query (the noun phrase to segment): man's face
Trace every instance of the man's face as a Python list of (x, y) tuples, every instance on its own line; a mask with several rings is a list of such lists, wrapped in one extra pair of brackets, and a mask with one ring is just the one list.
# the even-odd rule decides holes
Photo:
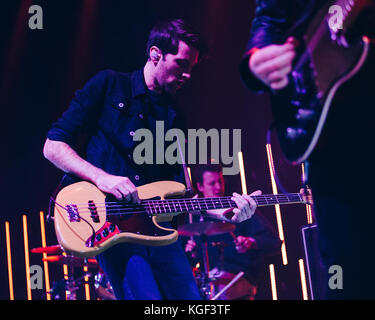
[(163, 92), (170, 94), (174, 94), (191, 76), (191, 72), (193, 67), (197, 64), (199, 55), (199, 51), (193, 47), (191, 47), (184, 42), (179, 40), (179, 46), (177, 54), (175, 55), (168, 53), (163, 55), (158, 62), (156, 69), (155, 77), (158, 84), (161, 88)]
[(223, 174), (218, 172), (215, 172), (207, 171), (203, 173), (202, 182), (202, 184), (198, 183), (197, 184), (198, 190), (202, 193), (205, 198), (210, 197), (222, 197), (224, 194), (224, 181)]

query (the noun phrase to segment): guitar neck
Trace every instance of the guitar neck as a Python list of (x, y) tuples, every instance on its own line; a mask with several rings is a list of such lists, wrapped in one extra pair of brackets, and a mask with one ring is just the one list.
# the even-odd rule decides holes
[[(142, 204), (146, 209), (149, 214), (176, 214), (184, 212), (201, 211), (220, 209), (234, 208), (237, 207), (236, 203), (229, 197), (217, 197), (213, 198), (205, 198), (183, 199), (152, 200), (143, 200)], [(251, 196), (258, 206), (267, 206), (287, 204), (305, 203), (300, 193), (288, 193), (286, 194), (274, 194)]]

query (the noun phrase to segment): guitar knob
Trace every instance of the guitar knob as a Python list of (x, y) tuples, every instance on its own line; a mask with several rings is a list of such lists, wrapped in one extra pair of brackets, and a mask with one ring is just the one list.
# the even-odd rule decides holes
[(286, 130), (286, 134), (289, 139), (294, 140), (295, 140), (302, 137), (302, 136), (306, 135), (306, 131), (304, 129), (300, 128), (294, 128), (288, 127)]
[(315, 114), (316, 113), (312, 110), (306, 109), (298, 109), (296, 116), (297, 119), (300, 120), (310, 120)]

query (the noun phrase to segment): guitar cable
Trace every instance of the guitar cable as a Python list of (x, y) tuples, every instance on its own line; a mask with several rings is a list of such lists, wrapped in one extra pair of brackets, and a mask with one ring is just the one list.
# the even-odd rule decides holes
[[(88, 224), (92, 231), (92, 234), (91, 239), (89, 245), (89, 247), (92, 247), (94, 243), (96, 234), (96, 232), (94, 228), (89, 221), (84, 218), (78, 214), (78, 215), (80, 219)], [(50, 200), (50, 204), (49, 211), (52, 203), (60, 207), (64, 210), (67, 211), (67, 209), (63, 206), (56, 202), (56, 201), (51, 195)], [(50, 215), (50, 212), (47, 214)]]

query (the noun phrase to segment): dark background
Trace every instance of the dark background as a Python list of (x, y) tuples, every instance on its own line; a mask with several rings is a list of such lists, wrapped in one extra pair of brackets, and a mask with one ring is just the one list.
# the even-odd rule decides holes
[[(241, 129), (248, 192), (260, 189), (265, 193), (272, 193), (266, 150), (266, 133), (272, 119), (267, 95), (257, 95), (249, 91), (241, 81), (238, 70), (238, 64), (245, 50), (254, 11), (254, 1), (244, 0), (229, 1), (223, 0), (155, 1), (139, 0), (135, 1), (111, 0), (65, 0), (25, 1), (8, 0), (1, 3), (2, 12), (0, 21), (1, 45), (0, 51), (1, 157), (1, 163), (0, 266), (0, 299), (9, 299), (4, 222), (10, 221), (15, 299), (26, 299), (25, 264), (22, 229), (22, 215), (27, 214), (29, 225), (29, 247), (33, 248), (41, 246), (39, 212), (47, 212), (49, 199), (59, 182), (62, 173), (43, 157), (42, 150), (46, 134), (51, 124), (67, 107), (75, 91), (83, 86), (86, 81), (100, 70), (110, 68), (118, 71), (127, 72), (143, 66), (145, 62), (145, 46), (150, 29), (159, 19), (180, 17), (186, 19), (204, 35), (210, 46), (209, 58), (195, 68), (191, 82), (178, 94), (177, 99), (186, 111), (188, 128)], [(300, 228), (307, 223), (305, 207), (301, 205), (281, 207), (288, 258), (288, 264), (284, 266), (279, 255), (268, 261), (275, 264), (278, 295), (279, 299), (302, 299), (298, 262), (303, 256)], [(281, 181), (289, 192), (297, 192), (301, 185), (301, 168), (292, 166), (283, 159), (276, 138), (272, 136), (272, 144), (275, 167)], [(29, 15), (28, 10), (33, 3), (43, 8), (43, 30), (31, 30), (28, 26)], [(240, 175), (227, 177), (227, 192), (241, 191)], [(271, 299), (268, 267), (265, 272), (261, 297)], [(277, 230), (274, 207), (267, 207), (260, 211)], [(51, 282), (60, 279), (62, 275), (62, 266), (50, 265)], [(47, 224), (47, 245), (57, 244), (52, 224)], [(30, 264), (42, 264), (40, 255), (30, 253)], [(44, 290), (33, 290), (33, 299), (45, 299)]]

